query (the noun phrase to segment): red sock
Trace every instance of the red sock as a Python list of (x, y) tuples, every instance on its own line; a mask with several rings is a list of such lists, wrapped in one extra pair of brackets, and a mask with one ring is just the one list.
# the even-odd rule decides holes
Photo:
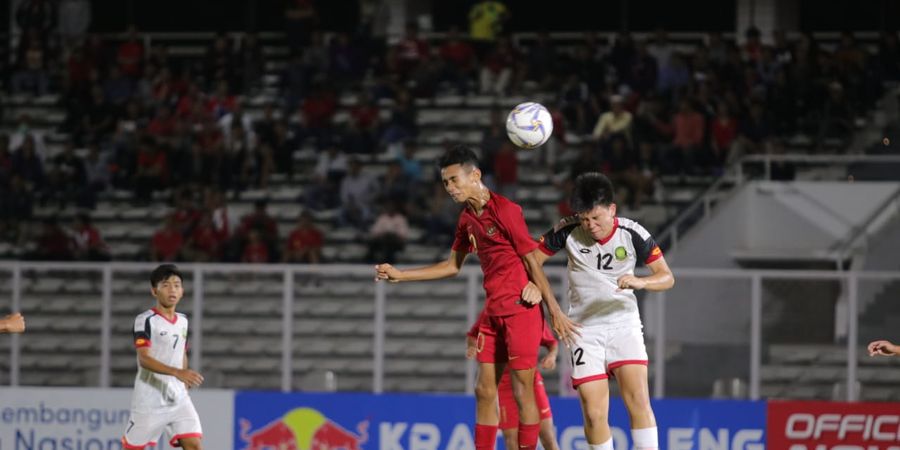
[(489, 425), (475, 424), (475, 450), (495, 450), (495, 446), (497, 437), (497, 433), (498, 425)]
[(540, 430), (540, 423), (532, 424), (524, 424), (520, 422), (518, 430), (518, 438), (520, 450), (534, 450), (536, 448)]

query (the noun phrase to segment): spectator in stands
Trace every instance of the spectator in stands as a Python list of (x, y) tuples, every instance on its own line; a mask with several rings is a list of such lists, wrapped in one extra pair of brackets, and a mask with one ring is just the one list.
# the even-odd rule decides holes
[(396, 254), (404, 249), (409, 233), (409, 227), (407, 219), (396, 202), (390, 201), (385, 204), (383, 212), (376, 219), (369, 231), (369, 248), (366, 261), (372, 263), (382, 261), (389, 263), (396, 263)]
[(183, 233), (178, 224), (173, 214), (167, 217), (163, 227), (155, 233), (151, 241), (150, 254), (150, 260), (156, 262), (171, 262), (181, 260), (184, 243)]
[(746, 154), (758, 154), (763, 153), (768, 142), (772, 134), (772, 129), (764, 113), (763, 105), (757, 102), (751, 104), (749, 116), (740, 123), (738, 130), (738, 136), (733, 149), (733, 158), (739, 158)]
[(877, 341), (870, 342), (867, 347), (870, 357), (879, 356), (895, 356), (900, 355), (900, 346), (892, 343), (886, 340), (875, 340)]
[(412, 189), (418, 190), (418, 184), (422, 181), (423, 173), (422, 163), (415, 157), (418, 150), (418, 144), (413, 139), (404, 143), (403, 148), (403, 153), (396, 159), (402, 168), (403, 175), (408, 179)]
[(312, 174), (312, 179), (304, 192), (304, 204), (309, 208), (316, 210), (328, 209), (338, 206), (340, 199), (339, 193), (342, 181), (348, 170), (349, 165), (347, 156), (335, 145), (330, 145), (325, 151), (320, 153)]
[(69, 141), (64, 145), (62, 153), (53, 158), (48, 175), (49, 188), (55, 197), (59, 200), (62, 209), (70, 202), (76, 202), (82, 207), (89, 206), (85, 200), (87, 183), (84, 161), (76, 155), (73, 143)]
[(10, 180), (8, 189), (0, 189), (0, 217), (4, 217), (13, 221), (13, 222), (31, 219), (34, 205), (34, 194), (32, 190), (28, 188), (27, 181), (18, 173), (14, 172)]
[(45, 36), (50, 36), (55, 20), (55, 13), (53, 9), (53, 3), (47, 0), (24, 0), (19, 2), (15, 12), (15, 17), (17, 25), (23, 30), (34, 30)]
[(825, 138), (835, 138), (843, 140), (847, 139), (853, 131), (854, 112), (853, 107), (845, 94), (845, 90), (840, 82), (834, 81), (828, 84), (828, 96), (824, 106), (823, 117), (820, 123), (816, 141), (818, 150), (822, 150)]
[(515, 147), (511, 142), (507, 141), (502, 144), (497, 152), (494, 156), (494, 181), (496, 185), (496, 191), (503, 196), (513, 200), (516, 199), (518, 188), (518, 155)]
[(223, 81), (233, 86), (236, 80), (235, 73), (235, 60), (228, 37), (224, 32), (218, 32), (211, 45), (207, 48), (204, 63), (205, 79), (210, 81), (221, 82)]
[(284, 17), (285, 21), (285, 30), (289, 48), (299, 49), (308, 45), (310, 41), (310, 37), (313, 31), (317, 29), (318, 15), (314, 2), (311, 0), (291, 0), (285, 3)]
[(254, 204), (254, 210), (242, 218), (238, 233), (238, 238), (244, 241), (243, 247), (246, 253), (247, 243), (250, 243), (250, 236), (254, 231), (257, 236), (258, 241), (265, 245), (267, 249), (266, 260), (270, 258), (275, 259), (276, 255), (278, 238), (278, 225), (276, 220), (268, 213), (267, 208), (268, 202), (265, 200), (257, 200)]
[(222, 242), (226, 242), (231, 237), (231, 233), (234, 228), (231, 217), (228, 211), (228, 205), (224, 201), (222, 193), (215, 189), (208, 188), (204, 192), (204, 210), (210, 213), (212, 222), (217, 234)]
[(236, 110), (238, 101), (231, 91), (227, 80), (221, 79), (216, 82), (214, 94), (208, 97), (205, 105), (206, 113), (212, 116), (213, 119), (218, 120), (229, 113)]
[(84, 38), (90, 25), (91, 19), (91, 0), (59, 0), (58, 8), (59, 12), (58, 17), (58, 27), (61, 40), (64, 45), (68, 47), (76, 43), (80, 43)]
[(495, 156), (502, 145), (508, 141), (507, 135), (504, 122), (505, 119), (499, 109), (491, 109), (489, 126), (483, 132), (479, 148), (481, 152), (480, 157), (480, 167), (482, 171), (482, 179), (486, 186), (493, 190), (496, 190), (495, 167)]
[(622, 204), (627, 203), (631, 209), (639, 209), (642, 205), (644, 196), (650, 192), (653, 180), (652, 174), (641, 169), (638, 162), (639, 158), (632, 148), (628, 146), (624, 136), (617, 136), (610, 140), (610, 144), (604, 154), (602, 161), (603, 172), (607, 173), (616, 186), (624, 192), (617, 193), (617, 198), (621, 199)]
[(727, 162), (729, 162), (729, 154), (731, 147), (737, 136), (738, 130), (738, 125), (737, 121), (732, 115), (727, 105), (723, 102), (718, 103), (716, 117), (710, 120), (711, 147), (712, 155), (712, 162), (715, 166), (722, 167)]
[(479, 56), (483, 56), (496, 40), (503, 32), (504, 25), (510, 16), (510, 11), (503, 2), (495, 0), (480, 0), (471, 7), (468, 14), (470, 37), (479, 53)]
[(0, 133), (0, 186), (7, 186), (11, 178), (13, 166), (13, 157), (9, 147), (9, 139), (8, 135), (4, 133)]
[(360, 161), (354, 159), (349, 162), (349, 172), (343, 177), (340, 187), (340, 193), (341, 209), (340, 220), (342, 224), (352, 226), (360, 230), (366, 229), (372, 218), (372, 204), (375, 200), (377, 189), (376, 181), (370, 174), (364, 171)]
[(623, 97), (619, 95), (612, 95), (610, 99), (611, 110), (602, 114), (598, 120), (592, 132), (592, 137), (603, 145), (607, 143), (615, 136), (619, 136), (623, 137), (630, 147), (633, 143), (632, 134), (633, 115), (624, 108)]
[(146, 203), (150, 201), (154, 191), (162, 189), (168, 186), (169, 172), (169, 167), (166, 153), (161, 150), (160, 146), (151, 140), (146, 138), (142, 140), (138, 153), (134, 184), (135, 188), (135, 200)]
[(305, 135), (314, 139), (316, 146), (320, 148), (324, 146), (330, 139), (332, 130), (333, 118), (337, 109), (337, 102), (334, 93), (323, 83), (318, 83), (313, 88), (310, 94), (302, 103), (301, 110), (302, 123)]
[(490, 52), (484, 58), (480, 72), (480, 90), (482, 94), (502, 95), (506, 94), (516, 75), (515, 71), (518, 57), (509, 39), (504, 37), (498, 40), (496, 44)]
[(81, 127), (85, 142), (102, 142), (115, 128), (116, 123), (115, 118), (115, 108), (106, 99), (100, 86), (95, 84), (91, 89), (91, 99), (83, 116)]
[(537, 35), (537, 39), (535, 43), (529, 46), (525, 60), (527, 73), (526, 75), (527, 79), (538, 83), (538, 89), (545, 90), (553, 86), (560, 62), (560, 57), (557, 53), (556, 49), (546, 30), (542, 30)]
[(12, 171), (23, 179), (28, 190), (37, 193), (42, 192), (45, 186), (45, 176), (44, 163), (36, 152), (33, 136), (28, 135), (22, 142), (21, 146), (14, 148), (12, 159)]
[(646, 49), (648, 54), (654, 58), (658, 67), (662, 70), (664, 70), (668, 68), (673, 56), (675, 54), (675, 50), (668, 40), (668, 35), (666, 31), (662, 29), (655, 30), (653, 41), (647, 44)]
[(452, 199), (448, 196), (442, 183), (438, 180), (431, 184), (430, 193), (426, 199), (423, 219), (425, 230), (423, 240), (425, 244), (430, 244), (439, 246), (450, 245), (455, 227), (458, 219), (459, 212), (457, 207), (452, 206)]
[(682, 56), (674, 52), (669, 59), (669, 65), (659, 68), (659, 75), (657, 81), (657, 89), (660, 93), (667, 94), (677, 94), (683, 88), (689, 86), (691, 79), (691, 74)]
[(108, 261), (110, 258), (109, 247), (103, 240), (98, 230), (92, 223), (90, 216), (84, 212), (76, 215), (74, 224), (72, 230), (73, 253), (76, 260), (100, 261)]
[(461, 38), (458, 27), (452, 26), (448, 31), (447, 36), (439, 50), (439, 54), (443, 65), (441, 73), (441, 80), (449, 82), (460, 96), (468, 93), (469, 89), (469, 81), (474, 78), (474, 73), (477, 62), (475, 51), (471, 44)]
[(411, 74), (417, 70), (421, 65), (426, 63), (430, 56), (430, 49), (426, 41), (420, 38), (418, 34), (418, 27), (413, 21), (406, 25), (405, 35), (396, 45), (393, 54), (395, 59), (392, 63), (397, 73), (403, 81), (409, 79)]
[(116, 108), (121, 108), (132, 96), (135, 92), (135, 80), (124, 76), (120, 71), (118, 67), (114, 66), (109, 69), (106, 80), (102, 83), (102, 87), (104, 94), (106, 100)]
[[(796, 177), (796, 166), (793, 162), (774, 158), (770, 164), (769, 171), (770, 180), (775, 181), (793, 181)], [(787, 152), (783, 143), (780, 139), (772, 139), (768, 148), (770, 153), (777, 156), (786, 154)]]
[(72, 259), (73, 255), (72, 241), (69, 236), (59, 224), (55, 217), (50, 217), (43, 220), (43, 225), (40, 231), (35, 238), (35, 247), (29, 259), (43, 261), (67, 261)]
[(11, 313), (0, 319), (0, 333), (23, 333), (25, 330), (25, 320), (21, 313)]
[(560, 109), (567, 122), (571, 125), (577, 133), (583, 133), (587, 131), (588, 123), (588, 111), (591, 100), (591, 96), (588, 84), (580, 77), (576, 74), (572, 73), (566, 78), (559, 95), (560, 103)]
[(705, 134), (705, 118), (695, 110), (694, 106), (690, 100), (684, 99), (679, 104), (679, 110), (673, 118), (671, 127), (673, 136), (670, 149), (667, 153), (665, 163), (669, 173), (683, 174), (702, 164), (706, 162), (703, 146), (703, 142)]
[(184, 246), (185, 259), (189, 261), (198, 262), (212, 262), (221, 260), (221, 251), (225, 238), (216, 227), (214, 222), (212, 213), (209, 211), (204, 211), (200, 216), (199, 220), (190, 232)]
[(314, 264), (321, 262), (324, 239), (322, 232), (313, 224), (313, 216), (307, 211), (303, 211), (299, 218), (297, 226), (290, 234), (285, 245), (283, 253), (283, 262), (291, 263)]
[(116, 55), (116, 59), (119, 69), (124, 75), (133, 79), (138, 79), (142, 73), (145, 53), (144, 45), (141, 37), (138, 33), (136, 28), (132, 23), (126, 30), (125, 37), (125, 41), (119, 45)]
[[(658, 58), (666, 51), (664, 47), (656, 48), (661, 55), (655, 55), (650, 53), (648, 46), (644, 41), (637, 44), (636, 54), (634, 58), (627, 78), (632, 89), (639, 93), (646, 93), (656, 87), (659, 68)], [(672, 53), (664, 57), (667, 62)]]
[(109, 168), (108, 156), (105, 152), (101, 152), (99, 146), (95, 143), (88, 145), (88, 153), (85, 159), (85, 174), (88, 189), (93, 193), (105, 191), (109, 188), (111, 176)]
[(344, 138), (345, 145), (349, 153), (354, 154), (374, 154), (377, 148), (378, 131), (381, 127), (381, 123), (379, 115), (379, 108), (369, 93), (363, 92), (360, 96), (359, 101), (350, 110), (350, 118)]
[(14, 93), (42, 96), (48, 94), (50, 90), (50, 77), (46, 67), (45, 61), (47, 58), (45, 51), (37, 42), (31, 42), (25, 51), (22, 58), (17, 63), (17, 69), (14, 73), (11, 80), (11, 86)]
[(247, 240), (242, 251), (241, 262), (246, 263), (267, 263), (271, 261), (269, 247), (263, 239), (260, 232), (254, 228), (247, 233)]

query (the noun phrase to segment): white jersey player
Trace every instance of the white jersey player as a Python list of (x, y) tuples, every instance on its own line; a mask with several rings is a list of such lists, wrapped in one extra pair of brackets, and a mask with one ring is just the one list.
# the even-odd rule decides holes
[[(585, 435), (592, 450), (613, 450), (612, 439), (607, 419), (609, 395), (608, 378), (612, 375), (617, 379), (630, 417), (634, 448), (638, 450), (659, 449), (655, 419), (649, 401), (647, 370), (648, 359), (634, 289), (644, 289), (658, 291), (670, 289), (674, 284), (674, 278), (659, 248), (649, 233), (635, 221), (616, 217), (616, 206), (613, 200), (613, 186), (607, 177), (599, 173), (586, 173), (576, 178), (571, 207), (579, 214), (565, 219), (541, 237), (542, 262), (558, 251), (565, 250), (568, 257), (569, 298), (570, 302), (569, 317), (583, 326), (575, 336), (560, 336), (570, 346), (573, 369), (573, 385), (579, 391), (585, 420)], [(646, 264), (652, 273), (649, 277), (634, 276), (635, 265)]]
[(143, 449), (148, 446), (154, 446), (164, 430), (170, 438), (170, 445), (190, 450), (201, 450), (202, 429), (199, 418), (186, 389), (201, 385), (203, 377), (195, 371), (188, 369), (186, 347), (188, 332), (188, 321), (185, 315), (176, 312), (175, 308), (183, 295), (183, 278), (175, 265), (165, 264), (156, 268), (151, 274), (151, 293), (156, 299), (156, 306), (138, 315), (134, 325), (134, 344), (137, 351), (138, 368), (131, 404), (131, 414), (123, 439), (123, 449)]

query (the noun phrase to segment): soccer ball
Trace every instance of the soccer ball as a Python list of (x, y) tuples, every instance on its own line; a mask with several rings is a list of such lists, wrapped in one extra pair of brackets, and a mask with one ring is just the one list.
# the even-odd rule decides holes
[(545, 143), (551, 136), (553, 129), (553, 125), (552, 118), (548, 110), (541, 104), (534, 102), (526, 102), (518, 105), (510, 112), (507, 119), (506, 126), (508, 136), (513, 143), (520, 148), (529, 149), (537, 147)]

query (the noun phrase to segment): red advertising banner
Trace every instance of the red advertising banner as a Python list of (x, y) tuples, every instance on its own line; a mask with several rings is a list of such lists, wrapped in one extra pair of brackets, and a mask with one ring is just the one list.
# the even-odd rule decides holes
[(848, 403), (826, 402), (770, 401), (768, 405), (767, 420), (767, 449), (778, 450), (900, 450), (900, 403)]

